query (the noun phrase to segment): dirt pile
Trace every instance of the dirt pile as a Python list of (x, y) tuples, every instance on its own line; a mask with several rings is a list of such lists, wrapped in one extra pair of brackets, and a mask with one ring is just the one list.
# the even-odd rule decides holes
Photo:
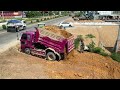
[(98, 54), (86, 52), (84, 53), (80, 53), (75, 50), (71, 51), (70, 55), (69, 53), (65, 60), (59, 61), (60, 62), (56, 61), (52, 62), (53, 61), (48, 61), (44, 59), (34, 56), (25, 54), (19, 51), (18, 52), (20, 46), (18, 45), (15, 47), (10, 49), (4, 53), (0, 55), (0, 78), (21, 78), (19, 79), (26, 78), (30, 78), (35, 79), (40, 78), (61, 79), (119, 79), (120, 77), (120, 63), (117, 62), (112, 60), (110, 57), (104, 57)]
[[(79, 78), (80, 79), (85, 79), (83, 78), (88, 79), (86, 78), (91, 79), (109, 79), (120, 78), (120, 63), (117, 62), (112, 60), (110, 57), (104, 57), (98, 54), (85, 52), (86, 53), (81, 53), (81, 54), (75, 50), (73, 50), (67, 57), (65, 60), (58, 63), (54, 62), (54, 64), (52, 63), (51, 66), (52, 72), (49, 72), (49, 74), (53, 75), (51, 76), (56, 76), (56, 78), (64, 78), (68, 79), (70, 78), (75, 79)], [(55, 68), (56, 66), (57, 68), (57, 69)], [(53, 64), (53, 67), (52, 65)]]
[(58, 35), (62, 35), (63, 37), (68, 38), (71, 36), (72, 36), (72, 34), (68, 32), (63, 29), (61, 29), (57, 26), (53, 25), (49, 25), (44, 27), (45, 29), (58, 34)]

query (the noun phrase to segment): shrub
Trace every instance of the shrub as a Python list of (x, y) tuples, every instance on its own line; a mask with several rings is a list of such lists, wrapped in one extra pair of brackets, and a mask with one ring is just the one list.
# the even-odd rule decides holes
[(80, 39), (83, 39), (83, 35), (78, 35), (74, 42), (75, 48), (76, 50), (78, 48)]
[(4, 29), (7, 29), (6, 25), (2, 25), (3, 30)]
[(94, 47), (92, 51), (95, 53), (97, 53), (103, 56), (108, 56), (107, 52), (106, 54), (105, 52), (102, 48), (98, 47), (95, 47), (95, 49)]
[(99, 47), (95, 47), (94, 49), (93, 47), (93, 52), (96, 53), (100, 53), (104, 51), (103, 49)]
[(95, 38), (97, 38), (95, 36), (91, 34), (87, 34), (86, 37), (87, 38), (92, 38), (90, 39)]
[(37, 19), (36, 18), (36, 22), (39, 22), (41, 20)]
[(93, 52), (93, 50), (95, 47), (95, 43), (93, 41), (88, 45), (86, 46), (88, 47), (90, 52)]
[(103, 56), (110, 56), (108, 54), (104, 52), (100, 52), (99, 54)]
[(79, 38), (76, 38), (74, 41), (74, 45), (75, 49), (77, 49), (79, 45)]
[(6, 22), (6, 20), (1, 20), (0, 23)]
[(120, 62), (120, 54), (116, 53), (112, 53), (111, 56), (112, 59), (116, 61)]
[(47, 18), (44, 18), (44, 20), (47, 20)]

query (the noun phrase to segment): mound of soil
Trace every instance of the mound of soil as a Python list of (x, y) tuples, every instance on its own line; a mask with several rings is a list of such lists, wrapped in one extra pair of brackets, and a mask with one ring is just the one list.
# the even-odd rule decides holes
[(58, 63), (54, 62), (54, 65), (50, 64), (52, 70), (53, 71), (48, 73), (52, 76), (56, 76), (56, 78), (76, 79), (78, 78), (81, 79), (111, 79), (118, 78), (116, 79), (120, 78), (120, 63), (117, 62), (112, 60), (110, 57), (105, 57), (98, 54), (86, 52), (84, 53), (80, 53), (75, 50), (73, 50), (67, 57), (65, 60)]
[(1, 54), (0, 57), (0, 78), (8, 78), (27, 79), (42, 79), (46, 78), (53, 79), (119, 79), (120, 77), (120, 63), (117, 62), (112, 60), (110, 57), (104, 57), (98, 54), (86, 52), (82, 53), (80, 53), (75, 50), (71, 51), (66, 58), (67, 59), (57, 62), (59, 61), (48, 61), (42, 58), (30, 55), (25, 54), (19, 51), (18, 52), (19, 45), (16, 46), (16, 47), (8, 49), (10, 50), (5, 52)]
[(68, 38), (71, 36), (72, 36), (72, 34), (68, 32), (63, 29), (61, 29), (57, 26), (53, 25), (49, 25), (44, 27), (45, 29), (58, 34), (58, 35), (62, 35), (63, 37)]

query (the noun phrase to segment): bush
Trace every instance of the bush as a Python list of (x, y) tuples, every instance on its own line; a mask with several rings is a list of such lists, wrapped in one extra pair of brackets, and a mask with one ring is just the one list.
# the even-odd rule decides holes
[(40, 20), (38, 19), (36, 19), (36, 22), (40, 22)]
[(79, 42), (82, 38), (83, 40), (83, 35), (78, 35), (74, 42), (75, 49), (77, 49), (79, 45)]
[(74, 41), (74, 45), (75, 49), (77, 49), (79, 45), (79, 38), (76, 38)]
[(100, 52), (99, 54), (103, 56), (110, 56), (108, 54), (104, 52)]
[(100, 53), (104, 51), (103, 49), (99, 47), (95, 47), (94, 49), (93, 47), (93, 52), (96, 53)]
[(116, 53), (112, 53), (111, 56), (112, 59), (116, 61), (120, 62), (120, 54)]
[(86, 37), (87, 38), (92, 38), (90, 39), (95, 38), (97, 38), (95, 36), (91, 34), (87, 34)]
[(44, 18), (44, 21), (48, 19), (46, 18)]
[(108, 56), (107, 52), (106, 54), (105, 52), (102, 48), (98, 47), (95, 47), (95, 49), (94, 47), (92, 51), (95, 53), (97, 53), (103, 56)]
[(88, 45), (86, 46), (88, 47), (90, 52), (94, 52), (93, 51), (95, 47), (95, 43), (93, 41)]
[(3, 30), (4, 29), (7, 29), (6, 25), (2, 25)]
[(0, 23), (6, 22), (6, 20), (1, 20)]

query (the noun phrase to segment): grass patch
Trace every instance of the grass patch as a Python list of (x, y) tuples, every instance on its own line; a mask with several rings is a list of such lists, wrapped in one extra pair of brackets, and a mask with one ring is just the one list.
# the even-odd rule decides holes
[(106, 53), (105, 52), (102, 48), (98, 47), (95, 47), (95, 49), (94, 47), (92, 51), (95, 53), (99, 54), (103, 56), (110, 56)]
[(120, 62), (120, 54), (118, 53), (112, 53), (110, 57), (114, 60)]

